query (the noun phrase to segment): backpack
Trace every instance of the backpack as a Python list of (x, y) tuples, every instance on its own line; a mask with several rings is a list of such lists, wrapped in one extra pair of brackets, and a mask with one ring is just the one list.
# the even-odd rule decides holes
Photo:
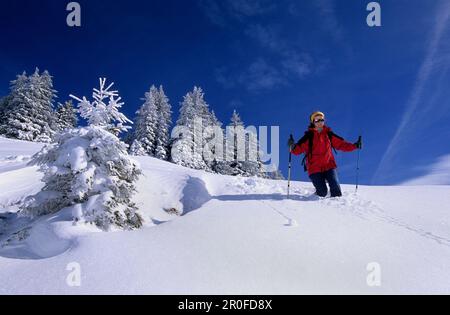
[[(301, 145), (307, 141), (309, 141), (308, 144), (309, 145), (308, 156), (306, 153), (303, 159), (301, 164), (303, 165), (305, 173), (307, 170), (306, 162), (308, 157), (312, 157), (313, 143), (314, 134), (313, 131), (309, 130), (307, 131), (306, 131), (304, 136), (297, 142), (297, 145)], [(338, 154), (336, 149), (333, 146), (332, 141), (332, 137), (335, 137), (342, 140), (344, 139), (333, 132), (329, 130), (328, 135), (329, 140), (332, 148), (336, 155), (337, 154)]]

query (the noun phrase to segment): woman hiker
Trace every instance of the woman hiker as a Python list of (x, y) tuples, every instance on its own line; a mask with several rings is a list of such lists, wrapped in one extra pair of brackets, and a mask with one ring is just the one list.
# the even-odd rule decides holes
[(294, 141), (290, 140), (289, 145), (290, 151), (295, 155), (299, 155), (305, 152), (305, 166), (311, 180), (316, 190), (316, 196), (324, 197), (328, 194), (327, 181), (330, 187), (331, 197), (341, 197), (342, 193), (336, 171), (337, 165), (333, 154), (332, 149), (349, 152), (362, 148), (361, 140), (353, 144), (346, 141), (342, 138), (333, 133), (329, 127), (325, 125), (325, 117), (324, 113), (317, 111), (310, 116), (310, 125), (304, 136), (297, 143), (293, 143)]

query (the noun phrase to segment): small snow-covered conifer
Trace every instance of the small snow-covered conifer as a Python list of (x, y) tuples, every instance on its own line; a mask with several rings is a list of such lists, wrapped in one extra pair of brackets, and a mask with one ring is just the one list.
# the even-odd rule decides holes
[[(90, 125), (86, 127), (73, 129), (66, 129), (55, 136), (56, 143), (45, 147), (33, 157), (31, 164), (39, 165), (44, 174), (42, 181), (46, 184), (41, 192), (27, 198), (22, 207), (22, 212), (32, 216), (38, 216), (57, 212), (67, 207), (72, 207), (72, 212), (75, 220), (94, 223), (103, 230), (108, 230), (114, 226), (125, 229), (134, 229), (142, 226), (142, 220), (132, 199), (135, 189), (135, 184), (141, 172), (136, 162), (130, 158), (127, 151), (128, 146), (115, 135), (129, 127), (122, 124), (130, 121), (118, 109), (122, 104), (116, 91), (109, 92), (111, 85), (105, 89), (105, 79), (100, 79), (100, 90), (94, 90), (94, 101), (90, 102), (86, 98), (80, 99), (79, 107), (82, 112), (82, 117), (87, 118)], [(110, 99), (108, 105), (104, 102), (106, 98)]]

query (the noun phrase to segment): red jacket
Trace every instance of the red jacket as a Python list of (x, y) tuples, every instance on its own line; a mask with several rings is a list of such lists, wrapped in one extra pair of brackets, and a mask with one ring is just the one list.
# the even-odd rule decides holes
[(309, 153), (309, 139), (300, 145), (296, 144), (292, 150), (293, 155), (306, 154), (306, 165), (309, 175), (316, 173), (323, 172), (337, 168), (337, 165), (332, 151), (332, 147), (339, 151), (350, 152), (357, 149), (356, 145), (355, 145), (335, 136), (331, 137), (331, 142), (328, 133), (332, 130), (325, 125), (323, 129), (320, 133), (313, 128), (308, 129), (313, 132), (313, 146), (311, 156)]

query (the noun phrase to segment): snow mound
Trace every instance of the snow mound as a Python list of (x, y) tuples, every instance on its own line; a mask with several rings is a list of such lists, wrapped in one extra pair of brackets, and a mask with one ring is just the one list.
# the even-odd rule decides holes
[(46, 217), (36, 220), (32, 220), (25, 218), (21, 218), (16, 215), (11, 213), (4, 215), (3, 219), (4, 223), (3, 229), (1, 235), (7, 236), (0, 238), (0, 250), (1, 256), (17, 259), (39, 259), (48, 258), (62, 254), (70, 248), (74, 242), (74, 238), (67, 238), (64, 234), (59, 232), (61, 225), (67, 225), (71, 224), (67, 220), (67, 210), (63, 210), (58, 216)]
[(183, 196), (181, 200), (183, 207), (184, 213), (190, 212), (200, 208), (207, 202), (212, 199), (210, 195), (203, 180), (199, 178), (195, 177), (188, 177), (183, 190)]
[(12, 171), (0, 172), (0, 213), (7, 211), (17, 211), (18, 206), (27, 196), (32, 195), (40, 191), (44, 184), (40, 182), (42, 174), (38, 172), (37, 167), (24, 167)]

